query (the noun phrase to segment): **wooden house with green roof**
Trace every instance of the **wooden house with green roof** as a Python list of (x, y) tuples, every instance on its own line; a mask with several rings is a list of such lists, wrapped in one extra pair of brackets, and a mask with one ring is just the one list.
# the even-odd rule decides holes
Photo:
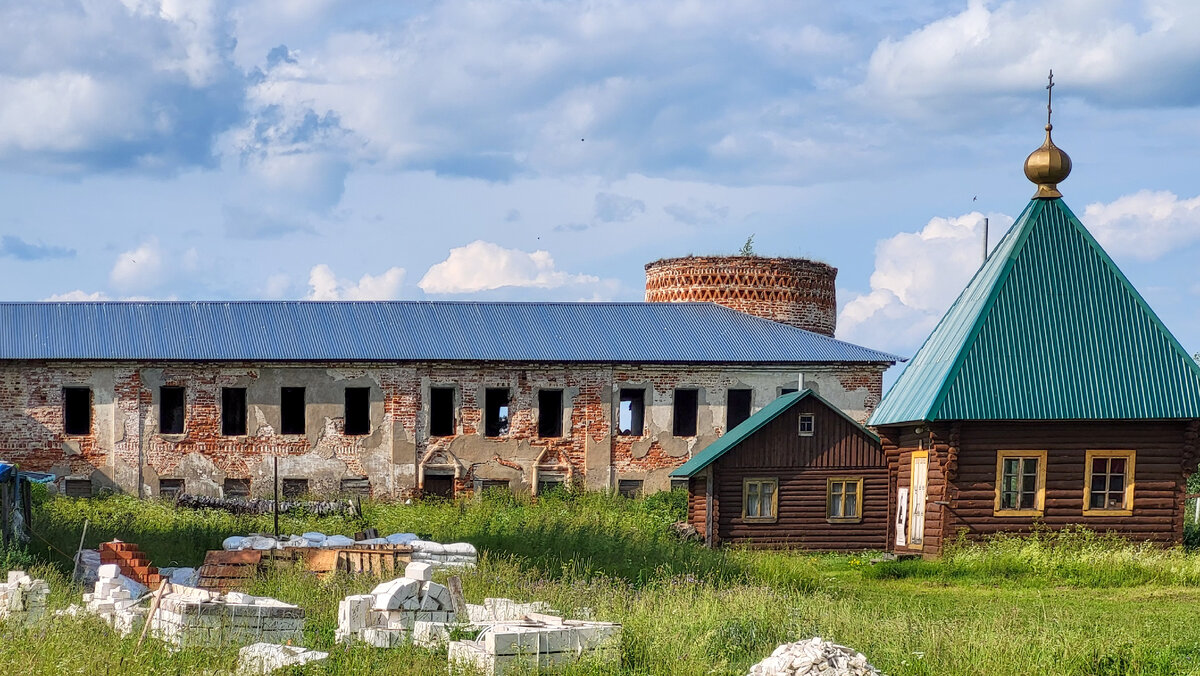
[(688, 520), (710, 545), (739, 542), (750, 546), (799, 548), (822, 551), (882, 550), (886, 546), (888, 503), (888, 469), (877, 436), (808, 388), (779, 397), (701, 451), (670, 475), (689, 480)]
[(1027, 159), (1025, 170), (1038, 192), (911, 361), (867, 422), (880, 436), (889, 469), (889, 549), (899, 553), (940, 554), (944, 542), (964, 532), (969, 538), (1029, 530), (1037, 524), (1052, 529), (1075, 525), (1166, 545), (1182, 541), (1185, 477), (1196, 469), (1200, 423), (1200, 369), (1061, 198), (1056, 186), (1070, 171), (1070, 159), (1051, 142), (1049, 123), (1045, 143)]

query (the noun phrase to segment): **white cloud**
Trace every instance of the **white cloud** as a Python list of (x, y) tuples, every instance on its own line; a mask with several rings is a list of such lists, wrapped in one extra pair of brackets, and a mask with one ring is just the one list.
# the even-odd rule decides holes
[(269, 276), (266, 281), (264, 288), (264, 295), (270, 299), (280, 299), (285, 297), (291, 286), (291, 280), (288, 275), (280, 273)]
[(60, 294), (54, 294), (42, 300), (46, 302), (88, 302), (107, 301), (111, 299), (106, 293), (98, 291), (89, 293), (79, 289)]
[(594, 215), (597, 220), (608, 223), (615, 222), (626, 222), (645, 212), (645, 204), (642, 200), (607, 192), (601, 192), (596, 194), (595, 198)]
[(1192, 76), (1200, 66), (1200, 42), (1194, 38), (1200, 27), (1200, 3), (1169, 0), (1134, 4), (1111, 1), (1071, 0), (1060, 2), (991, 2), (970, 0), (964, 11), (929, 23), (898, 40), (886, 39), (878, 44), (868, 63), (865, 90), (871, 95), (885, 99), (899, 112), (937, 115), (941, 120), (957, 111), (945, 107), (951, 101), (975, 100), (974, 110), (994, 109), (979, 102), (979, 96), (1014, 96), (1028, 97), (1031, 84), (1044, 79), (1051, 66), (1065, 88), (1057, 91), (1084, 97), (1095, 103), (1120, 106), (1169, 105), (1200, 102), (1200, 89)]
[(1119, 198), (1109, 203), (1090, 203), (1085, 210), (1084, 223), (1095, 235), (1097, 239), (1109, 252), (1143, 261), (1154, 260), (1177, 248), (1191, 244), (1200, 238), (1200, 196), (1181, 200), (1173, 192), (1144, 190)]
[(432, 266), (417, 285), (424, 291), (431, 294), (472, 293), (506, 287), (555, 288), (575, 284), (593, 284), (601, 281), (596, 276), (571, 274), (558, 270), (549, 252), (542, 250), (527, 252), (516, 249), (507, 249), (495, 243), (478, 240), (464, 246), (451, 249), (447, 259)]
[(165, 277), (163, 252), (157, 239), (153, 238), (144, 242), (134, 250), (122, 252), (118, 255), (110, 274), (110, 283), (120, 291), (144, 291), (152, 289), (160, 284)]
[(308, 300), (393, 300), (399, 298), (406, 270), (394, 266), (379, 275), (364, 274), (357, 283), (337, 278), (332, 269), (326, 264), (319, 264), (310, 269)]
[[(877, 242), (875, 268), (870, 280), (871, 292), (854, 297), (847, 302), (839, 316), (838, 335), (843, 339), (888, 349), (911, 351), (917, 347), (964, 288), (981, 263), (982, 229), (985, 216), (977, 211), (954, 218), (932, 218), (920, 232), (905, 232)], [(989, 231), (997, 236), (1013, 224), (1011, 217), (1000, 214), (990, 216)]]

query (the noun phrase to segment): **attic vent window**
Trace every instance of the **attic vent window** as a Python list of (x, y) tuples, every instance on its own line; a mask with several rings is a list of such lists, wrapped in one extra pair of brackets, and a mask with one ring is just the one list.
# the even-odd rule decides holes
[(87, 387), (64, 387), (63, 392), (63, 411), (64, 433), (68, 435), (88, 435), (91, 431), (91, 390)]
[(698, 389), (676, 389), (674, 400), (673, 433), (675, 437), (696, 437), (697, 429), (698, 403)]
[(814, 414), (800, 414), (799, 419), (799, 436), (813, 436), (814, 432)]
[(644, 432), (645, 390), (641, 389), (627, 389), (621, 388), (619, 395), (620, 399), (619, 404), (618, 421), (619, 435), (626, 436), (642, 436)]
[(341, 479), (340, 484), (340, 492), (344, 495), (349, 495), (369, 498), (371, 494), (370, 483), (368, 477), (350, 477)]
[(176, 386), (162, 386), (160, 390), (160, 399), (159, 404), (160, 408), (159, 433), (164, 434), (183, 434), (185, 430), (185, 388)]
[(488, 388), (485, 392), (485, 437), (499, 437), (507, 435), (509, 430), (509, 390), (502, 388)]

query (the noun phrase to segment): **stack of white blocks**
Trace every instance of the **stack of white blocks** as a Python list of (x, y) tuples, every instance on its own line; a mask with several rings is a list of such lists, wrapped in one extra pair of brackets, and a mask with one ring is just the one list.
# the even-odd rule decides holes
[(46, 612), (46, 601), (50, 590), (48, 584), (43, 579), (34, 579), (23, 571), (14, 570), (8, 572), (7, 582), (0, 585), (0, 619), (28, 626), (40, 620)]
[(571, 620), (535, 613), (523, 620), (499, 622), (489, 625), (477, 640), (449, 642), (448, 657), (450, 664), (465, 665), (491, 676), (501, 676), (511, 670), (546, 669), (582, 660), (589, 660), (605, 664), (614, 664), (620, 661), (620, 624)]
[(388, 648), (410, 640), (420, 644), (434, 644), (448, 640), (448, 626), (456, 621), (449, 589), (431, 580), (433, 567), (426, 563), (414, 562), (407, 565), (404, 577), (379, 584), (370, 594), (348, 596), (339, 603), (339, 622), (335, 637), (340, 643), (360, 640), (377, 647)]
[(485, 598), (483, 605), (466, 604), (469, 615), (469, 621), (474, 624), (490, 624), (498, 622), (520, 620), (533, 613), (551, 613), (552, 609), (548, 603), (540, 601), (527, 603), (518, 603), (508, 598)]
[(159, 638), (180, 647), (203, 646), (243, 645), (259, 642), (299, 645), (303, 642), (304, 612), (303, 608), (266, 597), (257, 597), (237, 592), (231, 592), (225, 595), (187, 587), (173, 587), (171, 592), (163, 596), (151, 622), (151, 631)]
[(121, 635), (125, 636), (144, 623), (147, 609), (138, 607), (138, 601), (122, 579), (119, 567), (115, 564), (105, 564), (98, 567), (98, 578), (92, 593), (84, 593), (83, 598), (87, 611), (97, 615)]

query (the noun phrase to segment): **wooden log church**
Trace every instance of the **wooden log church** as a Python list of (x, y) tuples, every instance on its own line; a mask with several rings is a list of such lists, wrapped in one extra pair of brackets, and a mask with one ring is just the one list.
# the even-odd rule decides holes
[(881, 440), (889, 475), (888, 544), (895, 553), (940, 554), (946, 541), (962, 533), (973, 539), (1003, 531), (1024, 532), (1038, 524), (1054, 530), (1073, 524), (1166, 545), (1182, 541), (1185, 477), (1196, 469), (1200, 426), (1200, 369), (1065, 203), (1056, 185), (1070, 174), (1070, 158), (1053, 144), (1047, 123), (1045, 143), (1025, 160), (1025, 175), (1039, 187), (1032, 200), (934, 330), (868, 421)]

